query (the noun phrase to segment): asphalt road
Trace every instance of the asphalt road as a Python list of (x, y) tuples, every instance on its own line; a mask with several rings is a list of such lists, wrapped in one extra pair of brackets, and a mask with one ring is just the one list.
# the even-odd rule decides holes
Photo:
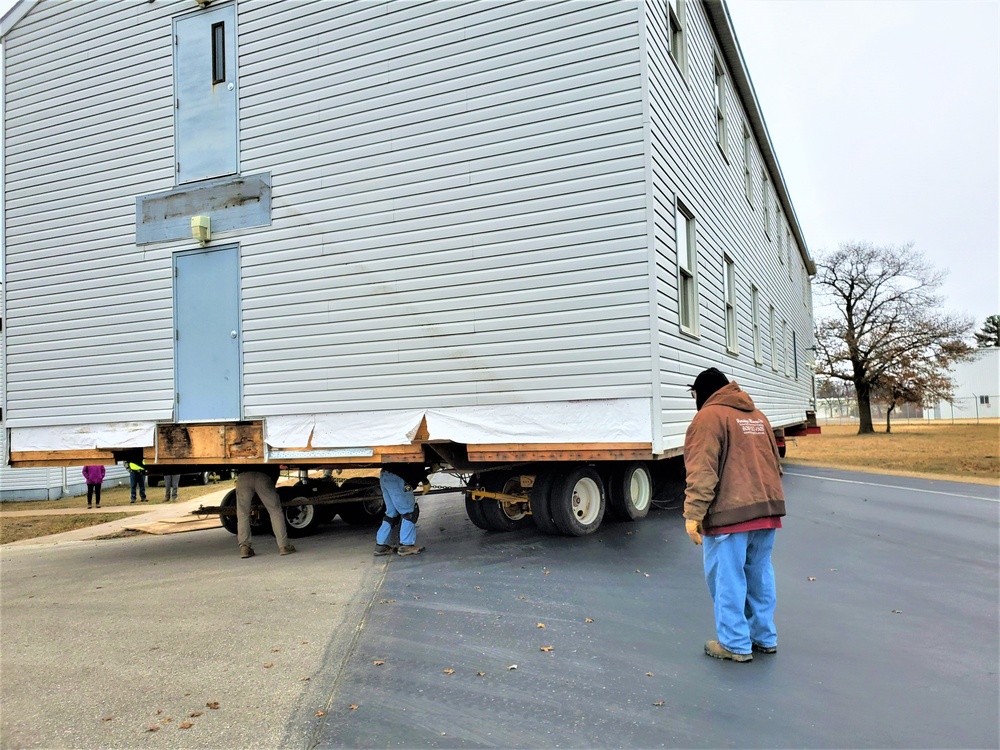
[(497, 748), (718, 747), (997, 748), (999, 744), (1000, 504), (996, 487), (789, 467), (785, 482), (789, 513), (776, 544), (779, 652), (742, 665), (703, 656), (702, 643), (714, 635), (709, 597), (701, 573), (700, 551), (687, 540), (678, 509), (656, 511), (639, 524), (606, 524), (593, 538), (571, 539), (524, 532), (490, 535), (470, 525), (457, 495), (425, 500), (418, 530), (428, 552), (412, 558), (371, 558), (371, 533), (340, 526), (296, 543), (302, 553), (279, 558), (270, 538), (257, 539), (258, 557), (240, 561), (231, 534), (218, 530), (163, 537), (3, 549), (0, 571), (0, 746), (7, 747), (493, 747)]

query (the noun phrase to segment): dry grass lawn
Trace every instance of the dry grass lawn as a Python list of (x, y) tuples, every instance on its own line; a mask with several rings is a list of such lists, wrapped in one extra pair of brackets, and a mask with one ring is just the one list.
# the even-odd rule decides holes
[(993, 485), (1000, 484), (1000, 419), (980, 424), (952, 424), (948, 422), (927, 422), (893, 425), (891, 434), (885, 434), (885, 424), (876, 425), (877, 433), (870, 435), (857, 435), (857, 425), (823, 425), (821, 435), (811, 435), (789, 439), (786, 460), (796, 464), (952, 479)]
[(26, 539), (36, 538), (100, 524), (124, 518), (132, 514), (126, 513), (102, 513), (80, 515), (40, 516), (11, 517), (0, 519), (0, 544), (5, 544)]

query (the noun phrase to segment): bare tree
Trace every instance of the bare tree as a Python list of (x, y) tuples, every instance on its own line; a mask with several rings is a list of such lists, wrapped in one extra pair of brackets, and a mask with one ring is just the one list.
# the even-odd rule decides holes
[(975, 335), (978, 345), (983, 348), (990, 347), (1000, 347), (1000, 315), (990, 315), (985, 320), (981, 329)]
[(950, 363), (967, 358), (975, 349), (966, 343), (973, 326), (972, 319), (940, 312), (941, 298), (935, 294), (946, 274), (934, 269), (912, 245), (878, 246), (865, 242), (843, 243), (838, 250), (818, 259), (816, 283), (820, 292), (836, 309), (836, 314), (817, 321), (817, 374), (853, 383), (857, 396), (860, 434), (874, 433), (871, 412), (872, 397), (880, 390), (888, 388), (891, 382), (904, 383), (903, 373), (917, 369), (946, 375)]
[[(924, 406), (944, 400), (950, 401), (953, 396), (954, 384), (948, 373), (948, 363), (957, 359), (965, 358), (970, 348), (962, 342), (959, 351), (945, 351), (943, 357), (944, 365), (938, 357), (924, 358), (919, 355), (904, 355), (895, 366), (884, 372), (876, 388), (876, 393), (888, 403), (886, 414), (886, 433), (891, 433), (891, 419), (893, 410), (898, 406), (908, 403)], [(955, 346), (946, 343), (942, 348), (950, 350)]]

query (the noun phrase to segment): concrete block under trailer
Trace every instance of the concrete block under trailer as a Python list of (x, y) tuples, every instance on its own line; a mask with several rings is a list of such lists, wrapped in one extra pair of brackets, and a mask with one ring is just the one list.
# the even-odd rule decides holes
[[(582, 536), (595, 532), (606, 517), (622, 522), (644, 518), (654, 504), (677, 504), (683, 499), (684, 473), (681, 448), (673, 449), (662, 455), (653, 455), (649, 443), (465, 445), (425, 441), (419, 431), (411, 444), (358, 449), (354, 455), (331, 456), (329, 450), (265, 451), (262, 422), (199, 424), (157, 424), (155, 445), (148, 449), (79, 451), (39, 454), (11, 453), (12, 466), (55, 465), (66, 460), (76, 463), (111, 463), (142, 458), (152, 473), (241, 470), (274, 464), (300, 472), (301, 478), (293, 485), (280, 484), (278, 489), (291, 537), (307, 536), (336, 516), (353, 525), (375, 525), (384, 509), (376, 473), (382, 466), (428, 464), (437, 473), (456, 476), (461, 486), (423, 486), (424, 494), (463, 492), (468, 517), (477, 527), (492, 531), (511, 531), (533, 525), (544, 533)], [(235, 493), (232, 489), (219, 507), (201, 507), (197, 514), (219, 514), (224, 528), (236, 533)], [(811, 411), (802, 424), (774, 429), (783, 456), (786, 437), (819, 431)], [(251, 523), (255, 534), (271, 530), (266, 512), (255, 497)], [(370, 476), (310, 477), (309, 470), (369, 469)]]

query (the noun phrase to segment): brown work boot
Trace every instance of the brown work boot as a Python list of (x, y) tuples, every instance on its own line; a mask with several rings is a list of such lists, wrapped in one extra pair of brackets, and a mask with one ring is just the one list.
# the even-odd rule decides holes
[(250, 545), (241, 545), (240, 550), (241, 558), (246, 559), (254, 556), (255, 552)]
[(292, 545), (290, 545), (283, 547), (279, 547), (279, 551), (280, 555), (286, 555), (294, 553), (298, 550)]
[(765, 654), (777, 654), (777, 646), (766, 646), (753, 642), (752, 645), (752, 651)]
[(401, 545), (397, 551), (397, 555), (404, 556), (420, 554), (425, 548), (421, 546), (413, 545)]
[(706, 642), (704, 649), (705, 654), (718, 659), (729, 660), (742, 663), (752, 661), (753, 657), (752, 654), (740, 654), (729, 651), (716, 640), (710, 640)]
[(374, 552), (374, 556), (385, 556), (390, 555), (399, 548), (394, 545), (387, 545), (376, 545)]

